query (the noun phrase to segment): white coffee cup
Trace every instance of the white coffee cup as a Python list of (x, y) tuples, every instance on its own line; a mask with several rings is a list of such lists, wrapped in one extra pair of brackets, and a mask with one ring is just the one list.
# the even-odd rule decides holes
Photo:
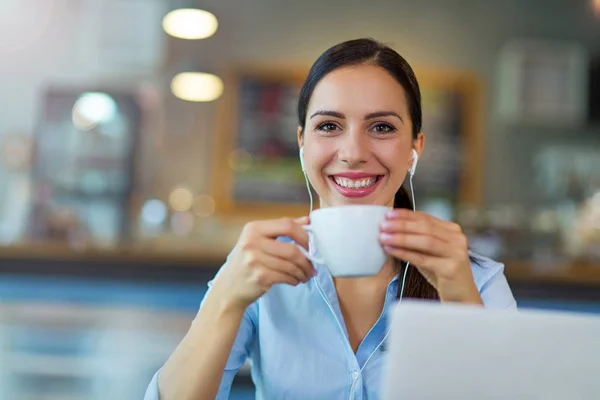
[(390, 207), (377, 205), (349, 205), (324, 208), (313, 211), (310, 216), (310, 224), (303, 227), (309, 234), (311, 247), (308, 252), (299, 246), (305, 256), (315, 264), (322, 264), (326, 266), (334, 277), (359, 277), (376, 275), (381, 269), (388, 258), (379, 241), (380, 223), (384, 221), (386, 212), (390, 210)]

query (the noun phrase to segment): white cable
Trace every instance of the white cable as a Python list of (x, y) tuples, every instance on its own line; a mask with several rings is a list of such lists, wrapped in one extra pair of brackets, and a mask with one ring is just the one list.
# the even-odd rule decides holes
[[(362, 375), (362, 372), (372, 357), (386, 340), (390, 332), (389, 330), (384, 337), (369, 356), (359, 371), (356, 377), (353, 377), (353, 381), (351, 386), (349, 400), (352, 400), (354, 393), (354, 389), (359, 377)], [(396, 307), (401, 303), (404, 290), (407, 273), (410, 263), (407, 262), (405, 268), (401, 285), (401, 289), (398, 303)], [(409, 180), (410, 189), (411, 193), (412, 200), (413, 212), (416, 211), (416, 204), (415, 202), (413, 185), (412, 180), (413, 176), (411, 173)]]
[[(307, 190), (309, 195), (310, 202), (309, 215), (309, 217), (313, 210), (313, 201), (312, 192), (307, 175), (305, 171), (303, 171), (303, 173)], [(309, 251), (314, 248), (313, 239), (313, 235), (309, 234), (308, 235), (308, 243)]]
[[(403, 276), (401, 289), (399, 297), (399, 304), (401, 301), (403, 296), (406, 278), (408, 269), (410, 265), (411, 264), (407, 262), (405, 268)], [(409, 184), (411, 193), (413, 212), (417, 211), (416, 210), (416, 204), (414, 195), (413, 182), (413, 175), (411, 174), (409, 178)]]
[[(336, 315), (336, 314), (331, 304), (324, 293), (324, 291), (321, 286), (318, 280), (314, 280), (314, 281), (321, 296), (326, 303), (328, 307), (333, 315), (341, 332), (344, 337), (346, 336), (346, 332)], [(351, 352), (352, 350), (349, 344)]]
[(414, 195), (413, 182), (413, 175), (411, 174), (409, 178), (409, 183), (411, 192), (411, 196), (412, 202), (413, 212), (416, 211), (416, 204)]
[(310, 203), (310, 205), (309, 216), (311, 212), (312, 214), (313, 208), (313, 202), (312, 191), (310, 187), (309, 181), (308, 180), (307, 175), (303, 170), (303, 173), (307, 190), (309, 195)]
[[(325, 295), (323, 290), (318, 280), (314, 280), (314, 281), (321, 296), (330, 310), (334, 317), (343, 336), (345, 336), (345, 331), (335, 313), (331, 304)], [(310, 202), (310, 209), (309, 216), (313, 209), (313, 200), (312, 193), (307, 175), (303, 170), (304, 176), (307, 190), (308, 190)], [(311, 246), (312, 242), (312, 235), (309, 234), (309, 249), (315, 249)]]
[[(353, 381), (350, 390), (349, 400), (352, 400), (356, 384), (364, 369), (373, 356), (386, 340), (389, 334), (389, 330), (384, 337), (369, 356), (355, 377), (353, 377)], [(334, 316), (339, 328), (345, 336), (345, 331), (342, 326), (335, 313), (332, 306), (324, 294), (320, 284), (316, 282), (318, 290), (321, 296)], [(310, 201), (310, 205), (309, 216), (313, 209), (313, 200), (312, 193), (308, 179), (307, 174), (303, 171), (304, 178)], [(401, 284), (401, 289), (398, 304), (401, 303), (404, 290), (407, 273), (410, 263), (407, 262), (403, 275), (403, 278)], [(409, 183), (410, 187), (413, 211), (416, 211), (416, 206), (412, 179), (414, 174), (410, 174)], [(312, 248), (311, 244), (311, 235), (309, 235), (309, 248)]]

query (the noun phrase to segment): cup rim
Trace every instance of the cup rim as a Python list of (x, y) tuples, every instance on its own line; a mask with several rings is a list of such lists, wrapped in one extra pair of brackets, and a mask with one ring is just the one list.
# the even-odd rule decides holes
[(345, 208), (358, 208), (363, 209), (368, 208), (377, 209), (381, 209), (383, 208), (387, 210), (391, 210), (394, 208), (392, 207), (383, 205), (371, 204), (353, 204), (349, 205), (344, 205), (321, 208), (312, 211), (311, 214), (317, 214), (321, 212), (323, 212), (327, 210)]

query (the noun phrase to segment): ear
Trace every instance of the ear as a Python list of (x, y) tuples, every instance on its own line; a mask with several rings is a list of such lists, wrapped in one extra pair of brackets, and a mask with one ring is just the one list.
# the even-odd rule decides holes
[(297, 133), (298, 148), (302, 148), (304, 144), (303, 139), (303, 130), (301, 126), (298, 126)]
[(424, 148), (425, 142), (425, 135), (422, 132), (418, 133), (417, 138), (413, 140), (413, 148), (417, 151), (419, 158), (420, 158)]
[(424, 136), (421, 131), (417, 136), (417, 138), (413, 140), (413, 147), (411, 150), (411, 154), (408, 160), (408, 172), (412, 177), (415, 173), (417, 164), (423, 149), (424, 145)]

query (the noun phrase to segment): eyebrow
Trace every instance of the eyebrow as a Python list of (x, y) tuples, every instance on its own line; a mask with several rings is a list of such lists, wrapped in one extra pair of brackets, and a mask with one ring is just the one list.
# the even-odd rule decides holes
[[(373, 119), (376, 118), (392, 116), (397, 118), (401, 121), (404, 122), (402, 118), (398, 113), (391, 111), (379, 111), (370, 113), (365, 116), (365, 120)], [(341, 119), (345, 119), (346, 118), (344, 114), (339, 112), (327, 110), (318, 110), (310, 116), (310, 120), (311, 119), (317, 116), (329, 116)]]
[(404, 122), (402, 117), (398, 114), (396, 112), (390, 111), (379, 111), (381, 112), (376, 112), (370, 113), (365, 116), (365, 119), (372, 119), (376, 118), (392, 116), (397, 118), (401, 121)]
[(311, 119), (317, 116), (328, 116), (335, 117), (341, 119), (345, 119), (345, 115), (341, 113), (333, 111), (325, 110), (318, 110), (310, 116), (310, 120)]

